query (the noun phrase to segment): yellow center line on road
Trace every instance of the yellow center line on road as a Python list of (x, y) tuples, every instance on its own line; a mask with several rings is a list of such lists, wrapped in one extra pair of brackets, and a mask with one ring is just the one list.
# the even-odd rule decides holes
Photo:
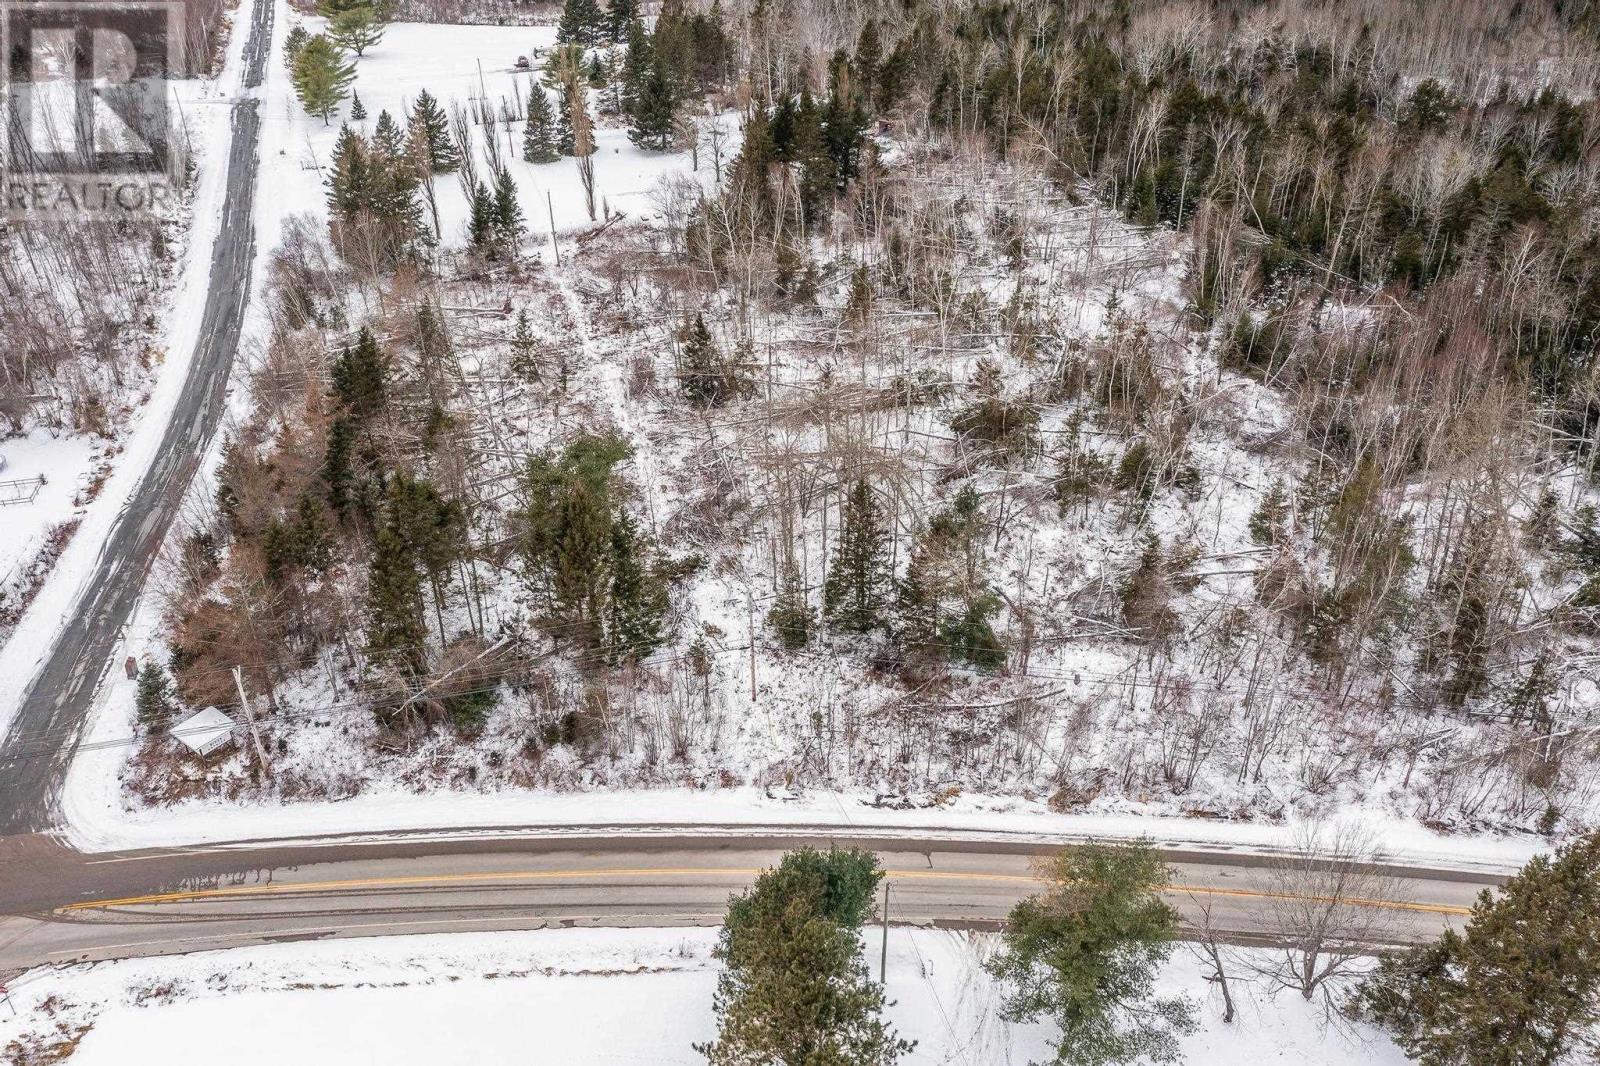
[[(540, 871), (492, 871), (280, 883), (178, 891), (67, 904), (57, 908), (60, 913), (162, 903), (368, 889), (400, 888), (413, 886), (508, 882), (588, 881), (653, 877), (727, 877), (750, 880), (764, 871), (753, 868), (711, 867), (649, 867), (641, 868)], [(884, 873), (891, 880), (942, 880), (1034, 884), (1041, 883), (1035, 876), (971, 871), (889, 870)], [(1249, 899), (1331, 903), (1330, 898), (1264, 890), (1187, 885), (1170, 885), (1166, 894), (1189, 894)], [(1471, 912), (1467, 907), (1400, 900), (1352, 898), (1340, 902), (1358, 906), (1435, 914), (1465, 916)]]

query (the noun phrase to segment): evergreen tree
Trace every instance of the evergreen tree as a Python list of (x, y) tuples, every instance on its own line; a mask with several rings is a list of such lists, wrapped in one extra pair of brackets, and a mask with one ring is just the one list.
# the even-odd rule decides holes
[(366, 119), (368, 114), (358, 94), (353, 94), (350, 115), (351, 121), (362, 121)]
[(343, 10), (332, 16), (329, 25), (329, 35), (335, 44), (359, 57), (369, 48), (378, 44), (384, 35), (385, 23), (372, 6), (358, 5)]
[(607, 33), (608, 21), (595, 0), (565, 0), (561, 17), (558, 24), (557, 41), (561, 43), (573, 43), (585, 46), (593, 46), (601, 43)]
[(689, 401), (699, 407), (714, 407), (723, 405), (742, 391), (742, 385), (735, 368), (729, 366), (711, 336), (702, 315), (698, 315), (683, 343), (679, 376), (680, 384)]
[(674, 84), (657, 56), (649, 64), (645, 75), (638, 84), (629, 109), (630, 121), (629, 139), (636, 146), (651, 150), (662, 151), (671, 146), (677, 109), (677, 93)]
[(341, 127), (332, 155), (329, 175), (325, 182), (327, 188), (330, 213), (334, 219), (344, 221), (354, 218), (364, 211), (370, 210), (374, 197), (373, 163), (367, 141), (347, 126)]
[(341, 416), (335, 418), (330, 426), (323, 464), (320, 473), (327, 490), (329, 502), (340, 517), (348, 519), (352, 514), (355, 501), (355, 476), (354, 463), (355, 435), (348, 418)]
[(1002, 1017), (1015, 1022), (1048, 1017), (1060, 1027), (1056, 1061), (1091, 1066), (1130, 1063), (1143, 1059), (1158, 1063), (1177, 1061), (1179, 1054), (1177, 1036), (1193, 1029), (1192, 1009), (1183, 999), (1157, 999), (1153, 994), (1154, 978), (1173, 948), (1179, 914), (1159, 897), (1169, 880), (1166, 866), (1151, 846), (1141, 843), (1115, 846), (1095, 844), (1072, 847), (1057, 854), (1050, 867), (1051, 883), (1046, 892), (1020, 901), (1009, 914), (1001, 951), (987, 964), (990, 972), (1008, 986)]
[(890, 1066), (913, 1048), (882, 1021), (883, 991), (869, 976), (860, 954), (859, 929), (871, 914), (874, 889), (882, 875), (872, 854), (855, 849), (820, 852), (802, 849), (785, 855), (778, 867), (764, 872), (749, 891), (731, 900), (717, 952), (725, 963), (714, 1000), (719, 1032), (716, 1041), (696, 1048), (715, 1066), (826, 1063), (836, 1066)]
[(151, 661), (144, 664), (138, 672), (136, 696), (136, 712), (139, 723), (153, 733), (165, 733), (176, 711), (172, 685), (166, 670), (158, 663)]
[(541, 87), (534, 86), (531, 91), (523, 140), (523, 160), (530, 163), (543, 164), (557, 161), (562, 154), (556, 138), (556, 119), (547, 95)]
[(394, 518), (390, 516), (380, 525), (369, 564), (367, 611), (367, 649), (374, 661), (420, 675), (425, 669), (423, 646), (426, 633), (422, 619), (421, 575), (409, 544), (395, 527)]
[(645, 81), (649, 76), (654, 65), (651, 38), (641, 22), (636, 21), (629, 27), (623, 59), (621, 79), (621, 110), (631, 117), (635, 109)]
[(797, 567), (792, 556), (785, 560), (780, 577), (779, 591), (767, 616), (767, 622), (783, 645), (790, 650), (799, 650), (809, 643), (813, 618), (813, 612), (807, 600)]
[(831, 625), (844, 631), (866, 633), (880, 625), (890, 586), (888, 535), (870, 487), (864, 479), (858, 479), (843, 506), (838, 542), (824, 589), (825, 612)]
[(448, 173), (460, 166), (460, 153), (452, 138), (448, 119), (439, 103), (427, 90), (423, 88), (419, 93), (411, 111), (410, 124), (413, 129), (420, 129), (425, 137), (431, 173)]
[(294, 64), (292, 80), (298, 96), (305, 110), (322, 118), (326, 126), (332, 113), (347, 94), (355, 76), (354, 65), (346, 62), (329, 38), (319, 34), (309, 38), (301, 48)]
[(607, 25), (606, 37), (610, 42), (618, 43), (630, 40), (631, 29), (640, 23), (639, 0), (611, 0), (606, 17)]
[(573, 119), (579, 108), (586, 108), (587, 104), (582, 98), (583, 92), (576, 82), (566, 82), (560, 86), (561, 98), (555, 121), (555, 138), (558, 149), (563, 156), (572, 156), (577, 154), (577, 139)]
[(355, 425), (363, 428), (384, 408), (386, 392), (387, 362), (370, 329), (364, 326), (360, 329), (355, 345), (343, 349), (335, 361), (331, 374), (335, 392)]
[(494, 223), (493, 227), (496, 241), (505, 248), (514, 252), (526, 230), (525, 220), (518, 199), (516, 186), (508, 168), (502, 168), (496, 173), (493, 200)]
[(284, 59), (286, 67), (292, 74), (299, 56), (305, 45), (310, 39), (310, 35), (303, 25), (295, 24), (286, 36), (284, 51)]
[(373, 148), (382, 154), (388, 162), (403, 158), (404, 135), (393, 118), (387, 110), (381, 110), (374, 126), (372, 141)]
[(509, 367), (513, 375), (527, 381), (538, 382), (540, 378), (537, 356), (538, 347), (528, 319), (526, 309), (521, 309), (518, 313), (511, 342), (512, 354)]
[(610, 564), (611, 582), (607, 642), (612, 656), (617, 659), (642, 659), (660, 646), (664, 638), (664, 625), (668, 604), (666, 583), (646, 557), (646, 546), (632, 517), (623, 509), (612, 523)]
[(470, 202), (468, 226), (469, 245), (475, 250), (492, 257), (496, 249), (498, 219), (493, 194), (485, 184), (479, 182), (473, 188)]
[(863, 100), (868, 101), (874, 99), (874, 89), (882, 61), (882, 45), (876, 18), (867, 18), (858, 40), (853, 66), (855, 88)]
[(1579, 1046), (1600, 1020), (1600, 861), (1600, 832), (1593, 832), (1547, 856), (1537, 856), (1501, 887), (1497, 896), (1485, 889), (1474, 906), (1463, 934), (1450, 930), (1432, 944), (1384, 958), (1359, 993), (1360, 1004), (1420, 1066), (1553, 1066)]

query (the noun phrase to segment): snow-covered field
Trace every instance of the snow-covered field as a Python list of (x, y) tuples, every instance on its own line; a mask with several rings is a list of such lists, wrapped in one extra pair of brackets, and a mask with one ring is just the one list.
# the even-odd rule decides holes
[[(555, 43), (555, 27), (500, 27), (395, 23), (388, 27), (381, 42), (355, 61), (357, 77), (352, 87), (368, 114), (361, 122), (349, 120), (350, 100), (329, 123), (305, 113), (291, 92), (281, 61), (268, 78), (266, 114), (269, 124), (280, 127), (263, 151), (261, 179), (275, 210), (308, 211), (325, 216), (325, 175), (342, 120), (370, 135), (383, 109), (403, 125), (420, 90), (431, 92), (448, 115), (455, 106), (472, 109), (485, 100), (497, 115), (505, 105), (515, 111), (539, 85), (542, 57)], [(656, 209), (653, 199), (662, 178), (691, 172), (687, 153), (646, 152), (632, 145), (620, 120), (597, 115), (595, 167), (596, 206), (603, 222), (606, 207), (633, 220), (650, 217)], [(552, 218), (558, 234), (591, 227), (574, 157), (536, 166), (521, 159), (520, 123), (514, 123), (510, 138), (501, 124), (493, 131), (518, 187), (520, 201), (535, 248), (549, 235)], [(442, 175), (435, 181), (440, 217), (440, 246), (459, 247), (466, 243), (467, 203), (454, 175)], [(325, 19), (299, 16), (280, 6), (279, 36), (298, 21), (313, 33), (323, 30)], [(738, 149), (737, 120), (726, 115), (725, 159)], [(533, 57), (532, 71), (516, 71), (512, 64), (522, 55)], [(702, 160), (702, 177), (710, 184), (710, 157)], [(260, 232), (275, 238), (275, 225)], [(543, 258), (551, 259), (546, 240)]]
[[(441, 1063), (596, 1066), (701, 1062), (691, 1045), (715, 1035), (711, 998), (717, 976), (713, 929), (571, 929), (501, 934), (465, 934), (282, 945), (32, 972), (11, 983), (15, 1016), (0, 1008), (0, 1051), (77, 1041), (73, 1066), (139, 1066), (203, 1060), (238, 1066), (279, 1066), (286, 1062), (436, 1066)], [(1010, 1025), (999, 1018), (1000, 990), (980, 967), (994, 943), (992, 935), (894, 928), (889, 933), (888, 1018), (917, 1047), (904, 1063), (994, 1066), (1047, 1059), (1051, 1053), (1047, 1025)], [(1158, 994), (1184, 994), (1200, 1006), (1201, 1029), (1182, 1042), (1188, 1066), (1291, 1062), (1306, 1066), (1398, 1066), (1405, 1059), (1385, 1037), (1366, 1027), (1328, 1021), (1322, 1003), (1307, 1004), (1294, 993), (1271, 995), (1246, 979), (1237, 984), (1238, 1019), (1226, 1026), (1195, 961), (1180, 946), (1158, 981)], [(863, 950), (876, 969), (880, 934), (868, 931)]]

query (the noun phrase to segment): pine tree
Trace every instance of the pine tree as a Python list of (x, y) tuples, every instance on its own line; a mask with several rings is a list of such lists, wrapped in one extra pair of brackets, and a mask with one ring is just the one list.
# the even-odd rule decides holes
[(355, 77), (354, 65), (346, 62), (329, 39), (321, 34), (310, 37), (301, 48), (295, 62), (292, 79), (298, 96), (305, 110), (322, 118), (327, 126), (331, 114), (345, 97)]
[(350, 115), (351, 121), (364, 121), (367, 117), (367, 112), (358, 94), (353, 94)]
[(523, 160), (530, 163), (543, 164), (557, 161), (562, 154), (556, 140), (555, 117), (547, 95), (541, 87), (533, 86), (529, 99), (523, 141)]
[(521, 379), (537, 383), (540, 379), (537, 357), (538, 346), (530, 326), (526, 309), (520, 309), (518, 314), (511, 343), (512, 355), (509, 366), (512, 374)]
[(495, 250), (498, 217), (496, 212), (493, 194), (485, 184), (480, 182), (473, 187), (470, 203), (468, 226), (469, 245), (475, 250), (492, 256)]
[(617, 43), (629, 40), (631, 29), (640, 22), (639, 0), (611, 0), (606, 17), (607, 25), (607, 40)]
[(385, 23), (372, 6), (358, 5), (339, 12), (331, 17), (329, 28), (329, 36), (337, 45), (359, 57), (369, 48), (379, 44), (385, 32)]
[(691, 403), (701, 407), (720, 406), (732, 397), (721, 354), (709, 332), (702, 315), (697, 315), (696, 319), (683, 344), (679, 377), (682, 389)]
[(649, 63), (647, 72), (639, 83), (629, 111), (630, 121), (629, 139), (636, 146), (650, 150), (663, 151), (671, 145), (677, 109), (677, 93), (674, 84), (657, 56)]
[(526, 230), (525, 219), (519, 203), (515, 183), (508, 169), (502, 168), (496, 173), (493, 199), (494, 229), (495, 241), (513, 253)]
[(370, 329), (364, 326), (359, 331), (356, 344), (342, 350), (335, 362), (331, 374), (335, 392), (355, 425), (362, 428), (383, 409), (386, 396), (387, 362)]
[(310, 35), (303, 25), (295, 24), (286, 36), (284, 50), (284, 59), (286, 67), (292, 74), (299, 56), (305, 45), (310, 39)]
[(596, 0), (565, 0), (562, 14), (558, 24), (557, 41), (561, 43), (574, 43), (587, 46), (600, 44), (607, 32), (607, 18), (600, 10)]
[(373, 165), (366, 140), (346, 125), (341, 127), (332, 155), (329, 175), (326, 181), (330, 213), (335, 220), (346, 221), (371, 208), (374, 196)]
[(719, 1034), (714, 1042), (696, 1047), (715, 1066), (749, 1066), (756, 1063), (827, 1063), (833, 1066), (890, 1066), (914, 1048), (883, 1021), (884, 993), (871, 978), (860, 955), (859, 929), (871, 912), (874, 889), (882, 874), (872, 853), (850, 848), (820, 852), (802, 848), (786, 855), (776, 868), (763, 872), (749, 891), (731, 900), (717, 952), (725, 964), (714, 999)]
[(422, 619), (421, 577), (415, 557), (390, 515), (380, 526), (369, 565), (367, 612), (367, 650), (375, 661), (415, 674), (421, 674), (425, 668), (423, 645), (426, 633)]
[(422, 130), (426, 142), (431, 173), (449, 173), (461, 165), (460, 153), (452, 138), (448, 119), (438, 102), (427, 90), (423, 88), (419, 93), (411, 111), (410, 124), (412, 128)]
[(847, 497), (842, 513), (838, 542), (824, 589), (824, 607), (828, 620), (834, 628), (850, 632), (866, 633), (880, 625), (890, 586), (888, 535), (870, 487), (864, 479), (858, 479)]
[(1474, 906), (1463, 933), (1448, 931), (1435, 943), (1385, 958), (1360, 991), (1360, 1005), (1420, 1066), (1551, 1066), (1579, 1047), (1600, 1016), (1600, 880), (1600, 832), (1593, 832), (1547, 856), (1535, 857), (1494, 895), (1485, 889)]
[(136, 696), (136, 712), (139, 723), (153, 733), (164, 733), (169, 726), (176, 709), (171, 682), (165, 669), (158, 663), (152, 661), (144, 664), (138, 674)]
[(576, 94), (582, 93), (572, 84), (564, 84), (560, 87), (561, 99), (557, 108), (554, 126), (556, 146), (563, 156), (574, 156), (577, 151), (576, 135), (573, 121), (573, 117), (578, 107), (587, 106), (574, 99)]
[(855, 87), (865, 102), (874, 99), (874, 90), (882, 60), (882, 46), (876, 19), (868, 17), (859, 36), (853, 64)]
[(1160, 897), (1168, 882), (1167, 867), (1151, 846), (1141, 843), (1114, 846), (1094, 844), (1072, 847), (1059, 853), (1051, 864), (1048, 890), (1015, 904), (1008, 918), (1001, 950), (985, 967), (1009, 988), (1001, 1016), (1013, 1022), (1048, 1017), (1059, 1026), (1057, 1062), (1101, 1066), (1145, 1060), (1160, 1064), (1179, 1059), (1177, 1036), (1193, 1030), (1192, 1008), (1182, 998), (1158, 999), (1153, 994), (1154, 978), (1171, 952), (1178, 928), (1178, 913)]
[(372, 141), (373, 147), (388, 160), (396, 160), (403, 156), (403, 148), (404, 136), (398, 125), (387, 110), (381, 110), (374, 126)]
[(646, 546), (632, 517), (625, 510), (619, 512), (611, 527), (611, 546), (610, 561), (611, 580), (607, 643), (614, 660), (642, 659), (660, 646), (664, 638), (664, 623), (668, 605), (665, 582), (645, 557)]
[(802, 585), (797, 565), (791, 555), (784, 563), (780, 577), (779, 591), (767, 616), (767, 622), (783, 645), (791, 651), (801, 649), (809, 643), (813, 621), (813, 612), (806, 599), (805, 589)]

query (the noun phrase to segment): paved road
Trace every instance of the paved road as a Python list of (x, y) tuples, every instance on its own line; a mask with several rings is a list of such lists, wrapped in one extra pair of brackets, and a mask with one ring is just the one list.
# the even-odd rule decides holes
[[(55, 800), (100, 682), (106, 672), (157, 553), (220, 419), (249, 293), (254, 240), (252, 225), (260, 103), (248, 94), (233, 104), (224, 217), (218, 232), (200, 333), (182, 392), (155, 458), (114, 524), (76, 609), (23, 697), (0, 754), (0, 835), (47, 829), (53, 824)], [(246, 94), (260, 86), (271, 42), (272, 0), (254, 0), (244, 53)]]
[[(655, 835), (557, 834), (516, 838), (477, 836), (435, 841), (412, 839), (245, 844), (86, 856), (68, 850), (45, 836), (0, 840), (0, 946), (0, 973), (42, 963), (170, 953), (295, 939), (590, 924), (623, 925), (716, 924), (729, 896), (797, 843), (868, 846), (877, 851), (891, 886), (891, 917), (897, 921), (973, 926), (995, 924), (1018, 898), (1039, 888), (1031, 873), (1031, 861), (1050, 847), (1012, 839), (862, 839), (849, 834), (764, 836), (681, 832)], [(1276, 903), (1262, 869), (1273, 860), (1247, 855), (1172, 851), (1175, 905), (1193, 921), (1203, 900), (1211, 904), (1214, 924), (1240, 940), (1271, 936)], [(1395, 872), (1393, 904), (1376, 908), (1386, 919), (1385, 941), (1401, 942), (1431, 937), (1461, 916), (1491, 875), (1409, 869)]]

